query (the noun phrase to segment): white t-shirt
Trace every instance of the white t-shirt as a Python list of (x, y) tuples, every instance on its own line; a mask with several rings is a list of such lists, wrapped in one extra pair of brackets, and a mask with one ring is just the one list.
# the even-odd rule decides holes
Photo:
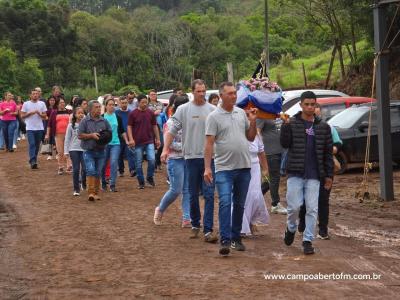
[[(41, 117), (37, 114), (35, 114), (25, 118), (26, 128), (26, 130), (44, 130), (43, 121)], [(45, 103), (41, 101), (34, 102), (30, 101), (28, 101), (23, 104), (21, 111), (27, 113), (37, 110), (41, 113), (46, 112), (47, 110)]]

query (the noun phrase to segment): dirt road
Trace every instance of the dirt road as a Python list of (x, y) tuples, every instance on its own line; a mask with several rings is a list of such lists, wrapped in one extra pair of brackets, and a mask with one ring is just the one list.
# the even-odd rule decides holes
[[(317, 254), (305, 257), (301, 251), (301, 238), (298, 234), (292, 247), (285, 247), (282, 238), (285, 225), (285, 216), (272, 215), (270, 226), (261, 229), (260, 235), (244, 241), (248, 251), (241, 253), (236, 252), (226, 259), (218, 256), (218, 245), (207, 244), (201, 239), (189, 240), (189, 230), (180, 228), (180, 203), (172, 204), (159, 227), (152, 224), (154, 208), (167, 188), (164, 172), (157, 173), (155, 189), (136, 190), (136, 181), (129, 177), (118, 178), (119, 192), (115, 194), (105, 193), (101, 202), (89, 203), (85, 194), (79, 198), (73, 198), (70, 175), (56, 176), (56, 162), (40, 158), (40, 170), (32, 171), (27, 164), (26, 145), (22, 144), (16, 153), (0, 153), (0, 299), (221, 299), (345, 299), (396, 299), (400, 291), (400, 185), (396, 184), (396, 202), (384, 203), (372, 200), (361, 203), (353, 197), (357, 185), (361, 180), (361, 174), (355, 172), (337, 177), (331, 197), (331, 241), (315, 241)], [(273, 280), (264, 277), (274, 274), (333, 274), (334, 273), (380, 275), (380, 280)], [(376, 190), (379, 173), (372, 172), (372, 191)], [(395, 183), (399, 182), (400, 172), (395, 173)], [(284, 205), (284, 184), (282, 184), (282, 196)], [(266, 200), (270, 207), (270, 199), (267, 195)]]

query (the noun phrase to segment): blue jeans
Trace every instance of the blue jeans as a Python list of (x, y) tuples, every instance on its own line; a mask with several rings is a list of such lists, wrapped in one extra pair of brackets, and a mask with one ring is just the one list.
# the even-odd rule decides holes
[(20, 132), (20, 129), (19, 122), (17, 119), (16, 123), (16, 127), (14, 132), (13, 143), (15, 146), (17, 143)]
[(118, 164), (119, 164), (118, 168), (119, 172), (123, 174), (125, 169), (124, 162), (125, 158), (128, 162), (129, 172), (135, 171), (135, 156), (133, 151), (131, 151), (125, 142), (121, 142), (120, 149), (119, 161)]
[(3, 131), (2, 127), (3, 129), (3, 125), (1, 121), (0, 122), (0, 148), (4, 148), (4, 146), (5, 142), (4, 141)]
[[(106, 163), (109, 159), (110, 161), (110, 186), (111, 186), (115, 187), (117, 175), (118, 167), (118, 161), (120, 153), (120, 145), (107, 145), (105, 149), (105, 159)], [(105, 174), (106, 164), (104, 164), (102, 171), (102, 181), (103, 185), (106, 185), (106, 181)]]
[[(171, 204), (182, 194), (184, 186), (185, 178), (185, 161), (182, 157), (181, 159), (169, 159), (167, 165), (167, 169), (170, 183), (170, 187), (168, 191), (164, 195), (160, 202), (159, 207), (161, 212), (164, 212), (168, 207)], [(190, 220), (190, 199), (187, 192), (183, 194), (182, 200), (183, 220)]]
[(17, 124), (17, 120), (7, 121), (2, 120), (1, 122), (2, 124), (2, 129), (5, 142), (5, 143), (7, 150), (12, 150), (13, 148), (14, 140), (14, 136)]
[(155, 151), (154, 144), (148, 144), (146, 145), (136, 145), (135, 148), (135, 162), (136, 166), (137, 178), (140, 183), (144, 183), (144, 177), (142, 165), (144, 152), (146, 152), (146, 156), (148, 163), (147, 174), (146, 178), (151, 178), (154, 176), (155, 166)]
[(183, 220), (191, 220), (190, 215), (190, 202), (189, 183), (189, 175), (186, 162), (185, 160), (184, 181), (183, 188), (182, 203), (181, 205), (183, 213)]
[(101, 176), (102, 170), (105, 164), (105, 150), (96, 151), (92, 150), (85, 150), (83, 156), (86, 169), (86, 174), (87, 176), (91, 176), (99, 178), (101, 178)]
[(281, 176), (286, 176), (287, 170), (288, 151), (288, 149), (284, 149), (283, 153), (282, 151), (281, 161), (280, 172)]
[(303, 241), (313, 241), (318, 212), (318, 204), (320, 181), (315, 179), (305, 179), (298, 177), (289, 177), (287, 181), (287, 193), (286, 197), (287, 201), (287, 226), (289, 231), (293, 233), (297, 231), (298, 223), (297, 224), (300, 208), (304, 202), (305, 203), (306, 209), (306, 214), (305, 219), (306, 227), (303, 236)]
[[(81, 182), (83, 186), (86, 186), (86, 170), (84, 161), (83, 156), (83, 151), (70, 151), (69, 154), (72, 162), (73, 174), (72, 173), (73, 179), (73, 187), (74, 191), (79, 192), (80, 190), (80, 184)], [(81, 181), (80, 179), (81, 176)]]
[[(242, 227), (243, 215), (245, 203), (251, 177), (251, 173), (249, 168), (244, 169), (239, 169), (216, 172), (216, 179), (215, 183), (218, 191), (219, 199), (219, 213), (220, 239), (221, 243), (225, 241), (239, 240)], [(233, 203), (233, 209), (231, 208)]]
[(27, 130), (27, 136), (29, 147), (29, 163), (32, 164), (37, 163), (37, 158), (39, 151), (40, 146), (44, 131), (42, 130)]
[[(213, 232), (214, 202), (214, 194), (215, 186), (214, 182), (210, 184), (205, 183), (203, 178), (204, 174), (204, 158), (197, 158), (195, 159), (187, 159), (186, 163), (188, 174), (188, 183), (190, 198), (190, 215), (192, 226), (198, 228), (200, 227), (200, 223), (201, 215), (199, 201), (199, 191), (203, 185), (203, 195), (205, 200), (203, 222), (203, 229), (204, 233)], [(214, 176), (214, 162), (212, 162), (212, 170)]]

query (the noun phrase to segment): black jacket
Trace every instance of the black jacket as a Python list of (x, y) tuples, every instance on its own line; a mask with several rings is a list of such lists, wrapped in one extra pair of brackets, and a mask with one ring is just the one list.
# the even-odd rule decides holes
[[(290, 122), (282, 125), (280, 139), (282, 147), (288, 148), (288, 153), (287, 170), (288, 174), (304, 174), (305, 169), (306, 145), (306, 139), (305, 124), (301, 117), (301, 111), (291, 118), (290, 117)], [(323, 121), (319, 117), (315, 117), (314, 123), (315, 141), (316, 153), (318, 164), (319, 177), (321, 180), (327, 177), (333, 178), (333, 169), (332, 138), (331, 129), (329, 125)]]

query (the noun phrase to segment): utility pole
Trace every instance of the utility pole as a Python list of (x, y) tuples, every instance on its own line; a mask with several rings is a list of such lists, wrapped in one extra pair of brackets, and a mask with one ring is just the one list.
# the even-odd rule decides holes
[(265, 0), (265, 12), (264, 10), (265, 18), (265, 44), (266, 62), (266, 73), (269, 74), (270, 63), (269, 56), (269, 25), (268, 0)]
[(382, 48), (387, 46), (383, 44), (388, 30), (386, 25), (387, 19), (387, 9), (385, 5), (389, 3), (400, 2), (400, 1), (376, 1), (373, 11), (374, 22), (375, 44), (375, 51), (380, 54), (377, 60), (376, 71), (376, 90), (377, 108), (379, 161), (380, 179), (380, 192), (381, 198), (387, 201), (394, 200), (393, 174), (392, 155), (391, 128), (390, 113), (389, 80), (389, 57), (384, 48)]

